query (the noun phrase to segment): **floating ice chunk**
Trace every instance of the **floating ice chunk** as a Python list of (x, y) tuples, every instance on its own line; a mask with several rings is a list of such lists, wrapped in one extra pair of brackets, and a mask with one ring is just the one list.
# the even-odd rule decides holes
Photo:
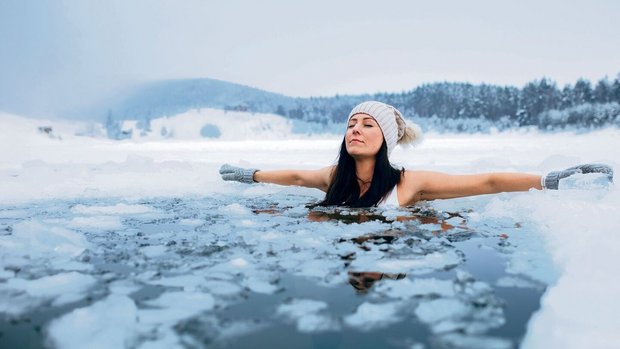
[(173, 287), (182, 287), (185, 291), (191, 290), (195, 290), (198, 286), (203, 285), (205, 281), (202, 277), (190, 274), (185, 275), (181, 275), (169, 277), (165, 277), (160, 279), (147, 281), (153, 285), (157, 285)]
[(384, 303), (378, 304), (365, 302), (358, 307), (354, 313), (345, 317), (344, 321), (348, 326), (362, 330), (368, 330), (386, 327), (387, 325), (398, 322), (402, 319), (398, 315), (399, 308), (403, 305), (399, 302)]
[(74, 228), (87, 229), (108, 230), (112, 230), (121, 229), (123, 226), (119, 217), (115, 216), (92, 216), (88, 217), (75, 217), (70, 221), (69, 226)]
[(260, 239), (265, 240), (277, 240), (283, 237), (284, 235), (284, 234), (276, 232), (277, 231), (268, 231), (268, 232), (261, 234)]
[(464, 219), (460, 217), (453, 217), (451, 218), (444, 221), (444, 222), (454, 226), (459, 226), (466, 223), (465, 219)]
[(133, 301), (129, 297), (118, 295), (110, 295), (105, 299), (87, 307), (77, 309), (51, 322), (47, 332), (47, 337), (52, 347), (71, 349), (94, 348), (109, 349), (132, 347), (135, 340), (137, 310)]
[(162, 245), (158, 245), (156, 246), (148, 246), (142, 247), (140, 248), (140, 252), (146, 256), (148, 258), (154, 258), (162, 255), (166, 253), (167, 249), (167, 247)]
[(315, 259), (303, 263), (297, 267), (297, 275), (305, 276), (310, 277), (323, 278), (329, 274), (334, 270), (342, 267), (342, 263), (336, 260), (320, 259), (319, 260)]
[(189, 292), (169, 292), (163, 294), (158, 298), (145, 302), (146, 305), (154, 308), (140, 309), (138, 312), (139, 323), (152, 325), (165, 324), (173, 325), (179, 321), (190, 317), (205, 311), (213, 309), (215, 302), (213, 296), (207, 293)]
[(387, 206), (385, 210), (379, 213), (388, 220), (393, 221), (394, 221), (400, 216), (406, 216), (410, 214), (407, 210), (402, 209), (396, 206)]
[(230, 272), (213, 270), (214, 269), (206, 269), (203, 271), (201, 271), (201, 276), (203, 276), (207, 279), (232, 280), (234, 277)]
[(407, 278), (400, 280), (384, 280), (376, 286), (375, 291), (392, 298), (407, 299), (416, 296), (432, 296), (453, 297), (455, 293), (453, 282), (448, 280), (442, 280), (433, 278), (427, 279), (417, 278), (412, 281)]
[(420, 303), (415, 310), (415, 315), (423, 322), (431, 324), (444, 320), (453, 318), (457, 318), (467, 314), (470, 310), (469, 307), (458, 299), (449, 298), (447, 299), (437, 299)]
[(55, 266), (61, 263), (65, 263), (71, 259), (81, 254), (89, 245), (81, 234), (60, 227), (44, 225), (35, 220), (20, 222), (14, 225), (12, 235), (4, 236), (0, 236), (0, 249), (5, 260), (10, 256), (15, 257), (27, 257), (21, 262), (31, 264), (33, 260), (43, 259), (48, 260)]
[(468, 349), (472, 348), (481, 349), (509, 349), (514, 348), (514, 344), (509, 339), (486, 336), (467, 335), (458, 333), (449, 333), (439, 337), (438, 343), (441, 343), (441, 347), (446, 347), (458, 349)]
[(432, 231), (438, 230), (439, 231), (443, 230), (442, 229), (441, 224), (433, 223), (427, 223), (425, 224), (421, 224), (417, 227), (420, 229)]
[(433, 278), (427, 279), (422, 279), (418, 278), (413, 281), (412, 290), (418, 295), (438, 295), (444, 297), (451, 297), (455, 295), (454, 287), (454, 283), (449, 280), (442, 280)]
[(529, 281), (522, 278), (511, 276), (505, 276), (500, 278), (496, 281), (496, 285), (500, 287), (504, 287), (525, 288), (539, 288), (539, 285)]
[(327, 315), (317, 314), (328, 307), (327, 303), (308, 299), (295, 299), (290, 302), (285, 304), (281, 304), (276, 310), (277, 314), (285, 316), (292, 320), (296, 321), (298, 331), (307, 333), (331, 330), (338, 330), (339, 328), (338, 322)]
[(236, 284), (227, 281), (213, 280), (208, 280), (203, 283), (204, 288), (210, 292), (217, 295), (235, 295), (242, 292), (242, 288)]
[(188, 226), (199, 226), (205, 223), (205, 221), (201, 219), (181, 219), (180, 221), (179, 219), (179, 224), (185, 225)]
[(75, 272), (69, 272), (40, 278), (33, 280), (27, 280), (16, 278), (9, 279), (6, 283), (0, 285), (0, 294), (4, 294), (0, 299), (0, 312), (15, 315), (21, 314), (45, 302), (52, 301), (52, 305), (59, 306), (67, 304), (81, 300), (86, 296), (86, 292), (95, 285), (96, 281), (94, 277)]
[(222, 214), (238, 216), (245, 215), (251, 215), (252, 213), (248, 208), (242, 205), (235, 203), (228, 205), (218, 208), (218, 212)]
[(288, 303), (282, 304), (277, 308), (276, 313), (278, 314), (287, 316), (295, 319), (303, 316), (309, 313), (316, 313), (322, 310), (327, 309), (328, 304), (322, 301), (318, 301), (309, 299), (295, 299)]
[(257, 225), (258, 224), (254, 221), (249, 219), (241, 219), (237, 224), (238, 226), (243, 227), (249, 228), (252, 227), (256, 227)]
[(230, 275), (245, 272), (252, 269), (253, 265), (248, 262), (246, 258), (242, 257), (237, 257), (231, 259), (227, 261), (223, 261), (199, 273), (206, 278), (229, 279)]
[(463, 294), (468, 295), (473, 297), (477, 297), (482, 295), (487, 294), (492, 292), (492, 287), (488, 284), (484, 282), (478, 281), (473, 282), (469, 282), (464, 285), (457, 285), (457, 286)]
[(232, 266), (236, 268), (244, 268), (248, 266), (248, 261), (243, 258), (236, 258), (234, 259), (233, 259), (228, 263)]
[[(457, 331), (463, 331), (469, 334), (479, 334), (484, 333), (490, 329), (499, 327), (505, 323), (505, 318), (501, 304), (492, 296), (479, 294), (475, 294), (464, 298), (468, 300), (452, 298), (444, 298), (427, 301), (420, 303), (416, 308), (414, 312), (417, 317), (423, 322), (429, 324), (433, 333), (443, 333)], [(479, 306), (470, 305), (470, 302), (477, 302)]]
[(461, 258), (454, 251), (450, 250), (443, 253), (437, 252), (430, 253), (415, 259), (383, 259), (383, 254), (377, 254), (373, 256), (367, 253), (355, 259), (351, 264), (351, 268), (356, 270), (375, 271), (397, 273), (403, 273), (422, 274), (437, 270), (444, 269), (455, 266), (461, 263)]
[(307, 215), (308, 214), (308, 210), (309, 209), (304, 206), (296, 206), (285, 211), (284, 214), (285, 214), (290, 217), (303, 217)]
[(111, 215), (124, 215), (139, 214), (156, 212), (157, 210), (150, 206), (138, 204), (129, 205), (124, 203), (119, 203), (119, 204), (108, 206), (89, 206), (80, 204), (75, 206), (70, 211), (75, 214), (86, 215), (102, 215), (106, 216)]
[(320, 332), (329, 331), (336, 331), (340, 330), (340, 326), (338, 322), (334, 319), (326, 315), (318, 314), (308, 314), (301, 317), (297, 320), (297, 327), (298, 331), (306, 333)]

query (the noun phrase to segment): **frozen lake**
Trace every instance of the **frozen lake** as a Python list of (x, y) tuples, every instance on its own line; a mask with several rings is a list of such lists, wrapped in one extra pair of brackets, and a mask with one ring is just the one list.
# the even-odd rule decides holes
[[(289, 168), (315, 168), (333, 163), (340, 139), (327, 137), (280, 140), (178, 141), (122, 142), (71, 136), (54, 139), (16, 127), (0, 132), (0, 347), (117, 348), (213, 347), (218, 348), (282, 347), (367, 348), (485, 348), (610, 347), (620, 342), (620, 284), (614, 276), (620, 247), (617, 231), (620, 214), (620, 195), (616, 187), (542, 192), (534, 191), (422, 203), (405, 209), (350, 210), (309, 208), (323, 196), (318, 190), (270, 185), (248, 185), (220, 181), (217, 169), (223, 163), (268, 169)], [(582, 134), (503, 133), (490, 135), (429, 135), (423, 144), (413, 149), (395, 149), (394, 162), (404, 167), (460, 173), (491, 171), (517, 171), (543, 173), (585, 162), (605, 162), (618, 170), (620, 131), (612, 129)]]

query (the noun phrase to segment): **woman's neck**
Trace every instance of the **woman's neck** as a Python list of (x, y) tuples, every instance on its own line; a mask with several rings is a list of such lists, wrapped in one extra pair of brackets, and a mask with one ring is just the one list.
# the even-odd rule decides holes
[(356, 160), (356, 175), (359, 181), (366, 183), (370, 183), (373, 177), (375, 164), (375, 158), (370, 159)]

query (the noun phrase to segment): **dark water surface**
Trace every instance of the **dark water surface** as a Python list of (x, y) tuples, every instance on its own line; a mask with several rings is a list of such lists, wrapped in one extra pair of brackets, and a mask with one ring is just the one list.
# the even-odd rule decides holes
[[(15, 273), (15, 277), (32, 280), (73, 270), (58, 263), (63, 257), (48, 251), (44, 245), (21, 252), (34, 229), (24, 227), (23, 222), (40, 222), (43, 230), (61, 227), (85, 237), (85, 250), (65, 260), (89, 266), (79, 272), (93, 277), (97, 281), (75, 301), (54, 306), (57, 295), (38, 297), (9, 284), (10, 276), (0, 277), (0, 348), (44, 348), (60, 342), (49, 329), (52, 321), (76, 309), (88, 307), (104, 299), (121, 285), (132, 286), (126, 294), (136, 305), (139, 319), (142, 310), (153, 308), (150, 302), (170, 292), (201, 292), (213, 295), (213, 308), (168, 321), (164, 316), (160, 325), (136, 327), (136, 334), (125, 342), (132, 348), (172, 333), (183, 347), (195, 348), (516, 348), (525, 334), (527, 323), (538, 307), (546, 285), (522, 275), (507, 273), (509, 255), (520, 251), (512, 237), (523, 229), (520, 222), (469, 222), (469, 211), (443, 212), (426, 205), (398, 211), (322, 209), (312, 209), (305, 206), (312, 198), (281, 194), (262, 198), (216, 197), (212, 198), (156, 199), (134, 201), (105, 199), (99, 200), (49, 201), (21, 207), (0, 207), (0, 241), (18, 243), (15, 251), (0, 251), (0, 267)], [(25, 303), (21, 313), (3, 311), (1, 305)], [(304, 300), (322, 304), (314, 308), (295, 303)], [(189, 277), (179, 284), (169, 280), (182, 276)], [(518, 281), (501, 283), (500, 279)], [(173, 310), (176, 304), (165, 305)]]

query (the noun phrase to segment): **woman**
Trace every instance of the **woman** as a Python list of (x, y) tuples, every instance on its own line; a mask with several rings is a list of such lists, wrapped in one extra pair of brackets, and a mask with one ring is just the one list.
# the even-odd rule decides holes
[(325, 199), (318, 205), (341, 205), (353, 207), (367, 207), (381, 205), (408, 206), (422, 200), (444, 199), (512, 191), (526, 191), (531, 188), (540, 189), (558, 189), (559, 180), (578, 173), (605, 173), (609, 181), (613, 181), (613, 171), (609, 166), (598, 164), (579, 165), (562, 171), (555, 171), (544, 176), (520, 173), (489, 173), (466, 175), (452, 175), (438, 172), (397, 169), (389, 163), (389, 156), (397, 144), (408, 144), (420, 139), (421, 133), (418, 127), (408, 126), (400, 113), (396, 108), (377, 101), (366, 101), (354, 107), (349, 116), (346, 133), (342, 142), (337, 165), (325, 167), (318, 170), (287, 170), (265, 171), (223, 165), (220, 170), (223, 179), (251, 183), (258, 182), (285, 185), (294, 185), (319, 189), (326, 192)]

